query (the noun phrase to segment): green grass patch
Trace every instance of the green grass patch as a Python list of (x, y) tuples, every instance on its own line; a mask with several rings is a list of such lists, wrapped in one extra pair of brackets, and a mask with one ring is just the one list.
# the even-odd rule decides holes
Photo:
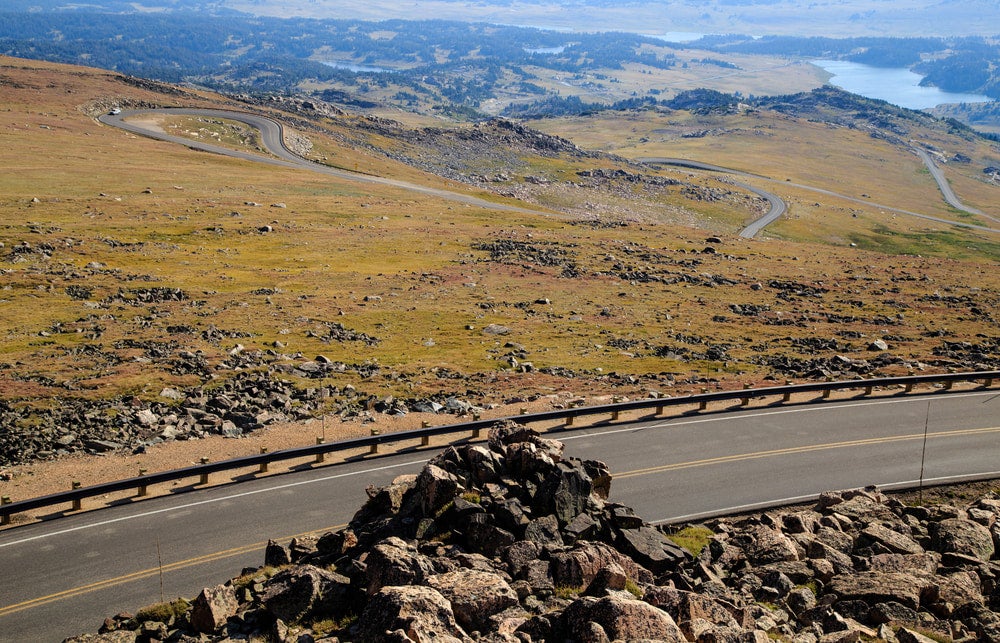
[(691, 525), (685, 527), (676, 533), (670, 535), (670, 539), (693, 555), (698, 556), (702, 550), (709, 542), (713, 534), (711, 530), (703, 526)]

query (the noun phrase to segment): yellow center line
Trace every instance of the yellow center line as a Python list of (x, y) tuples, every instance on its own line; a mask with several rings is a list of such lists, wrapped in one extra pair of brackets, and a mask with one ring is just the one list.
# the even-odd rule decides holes
[[(244, 554), (265, 547), (268, 541), (263, 541), (170, 563), (161, 567), (151, 568), (61, 591), (19, 603), (0, 608), (0, 617), (66, 599), (158, 575), (164, 573)], [(347, 525), (339, 525), (325, 529), (315, 530), (285, 537), (279, 540), (290, 540), (341, 529)]]
[[(615, 479), (632, 477), (701, 466), (808, 452), (924, 439), (924, 432), (880, 438), (863, 439), (769, 450), (724, 456), (639, 469), (613, 474)], [(153, 576), (161, 573), (161, 568), (156, 567), (66, 590), (16, 604), (0, 608), (0, 617), (17, 612)], [(264, 541), (204, 555), (164, 565), (162, 571), (169, 572), (250, 552), (266, 545)], [(979, 429), (933, 432), (927, 434), (927, 439), (966, 436), (1000, 432), (1000, 426)], [(324, 529), (311, 531), (282, 539), (297, 538), (339, 529), (346, 525), (341, 525)]]
[[(920, 433), (879, 438), (873, 438), (785, 448), (724, 456), (657, 466), (618, 473), (613, 473), (613, 478), (618, 479), (709, 465), (756, 459), (776, 456), (811, 452), (815, 451), (853, 447), (924, 439), (924, 433)], [(1000, 432), (1000, 427), (990, 427), (988, 428), (934, 432), (927, 433), (927, 438), (955, 437)]]

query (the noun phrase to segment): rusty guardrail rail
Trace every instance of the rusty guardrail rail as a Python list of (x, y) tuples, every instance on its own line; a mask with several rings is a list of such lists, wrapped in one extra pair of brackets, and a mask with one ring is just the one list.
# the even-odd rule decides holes
[(874, 389), (895, 386), (904, 386), (903, 394), (910, 393), (916, 385), (941, 384), (949, 391), (954, 383), (983, 381), (983, 388), (992, 388), (994, 380), (1000, 379), (1000, 371), (969, 372), (807, 383), (772, 387), (735, 389), (677, 397), (653, 398), (594, 406), (577, 407), (491, 419), (477, 419), (473, 421), (349, 439), (328, 443), (317, 440), (317, 444), (240, 457), (217, 462), (206, 462), (184, 468), (143, 475), (127, 479), (78, 488), (67, 491), (15, 502), (4, 496), (0, 504), (0, 524), (9, 524), (14, 514), (70, 502), (73, 510), (80, 510), (83, 499), (135, 489), (138, 496), (145, 496), (149, 486), (198, 476), (201, 485), (208, 484), (208, 474), (257, 466), (260, 472), (266, 471), (269, 463), (315, 456), (318, 464), (326, 454), (368, 448), (370, 454), (378, 454), (378, 445), (419, 439), (423, 446), (429, 445), (430, 438), (448, 434), (471, 433), (473, 439), (480, 436), (481, 431), (505, 420), (512, 420), (524, 424), (564, 419), (563, 429), (572, 426), (576, 418), (610, 414), (610, 421), (618, 421), (620, 413), (652, 409), (660, 416), (669, 407), (697, 404), (699, 410), (705, 410), (710, 402), (739, 400), (744, 407), (754, 398), (781, 396), (783, 402), (790, 402), (791, 396), (800, 393), (822, 393), (825, 400), (833, 391), (864, 389), (864, 395), (870, 395)]

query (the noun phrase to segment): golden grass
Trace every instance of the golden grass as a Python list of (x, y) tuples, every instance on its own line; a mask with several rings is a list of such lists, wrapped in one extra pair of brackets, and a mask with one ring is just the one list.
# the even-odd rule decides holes
[[(568, 187), (580, 169), (615, 165), (605, 160), (525, 157), (523, 174), (550, 176), (558, 185), (532, 192), (540, 202), (574, 213), (566, 218), (497, 212), (398, 189), (245, 162), (136, 136), (101, 125), (85, 112), (87, 105), (129, 103), (212, 105), (209, 94), (170, 97), (122, 83), (114, 74), (1, 58), (0, 73), (16, 82), (0, 85), (0, 159), (7, 171), (0, 173), (0, 289), (0, 397), (11, 399), (129, 394), (152, 399), (164, 385), (195, 385), (196, 377), (170, 374), (170, 364), (122, 341), (174, 342), (172, 350), (200, 350), (217, 365), (236, 344), (262, 351), (282, 342), (281, 352), (309, 359), (320, 354), (352, 365), (374, 360), (393, 376), (364, 380), (354, 372), (329, 378), (337, 386), (352, 383), (369, 393), (414, 396), (449, 390), (486, 402), (548, 390), (612, 388), (620, 381), (601, 378), (612, 372), (636, 376), (625, 388), (635, 394), (672, 386), (691, 386), (705, 376), (723, 384), (759, 380), (772, 372), (754, 361), (759, 353), (795, 353), (790, 336), (830, 336), (848, 329), (873, 337), (889, 332), (900, 337), (893, 349), (906, 359), (928, 360), (941, 339), (924, 336), (927, 328), (947, 327), (956, 338), (994, 332), (986, 320), (924, 297), (937, 290), (967, 296), (989, 311), (1000, 287), (989, 260), (997, 256), (995, 240), (879, 213), (877, 209), (763, 181), (792, 202), (792, 215), (768, 234), (807, 241), (745, 241), (732, 236), (753, 214), (739, 199), (695, 202), (673, 187), (635, 204), (626, 196)], [(726, 125), (746, 132), (714, 138), (659, 141), (655, 130), (694, 126), (692, 117), (676, 113), (666, 119), (629, 115), (626, 147), (615, 147), (623, 125), (598, 120), (540, 123), (587, 146), (606, 147), (625, 155), (685, 155), (855, 195), (868, 190), (873, 200), (929, 205), (939, 200), (915, 160), (861, 136), (806, 123), (746, 117)], [(387, 136), (361, 135), (346, 119), (299, 130), (330, 163), (429, 185), (477, 193), (363, 150), (358, 139), (387, 147), (403, 145)], [(474, 244), (500, 239), (562, 249), (580, 276), (524, 259), (496, 263)], [(776, 290), (752, 291), (750, 285), (772, 280), (820, 284), (830, 290), (821, 299), (776, 299)], [(801, 326), (777, 326), (731, 313), (730, 304), (765, 303), (775, 312), (804, 319)], [(134, 306), (117, 295), (155, 287), (180, 288), (186, 299)], [(658, 357), (661, 345), (704, 352), (707, 345), (728, 345), (725, 359)], [(331, 322), (380, 339), (378, 345), (321, 340)], [(965, 250), (968, 261), (885, 255), (865, 248), (945, 255), (980, 241), (983, 247)], [(987, 210), (987, 187), (976, 193), (970, 171), (955, 178), (961, 196)], [(535, 372), (511, 373), (508, 341), (524, 345)], [(732, 189), (713, 177), (673, 169), (662, 173), (697, 186)], [(601, 211), (604, 221), (630, 220), (627, 226), (574, 225), (570, 219)], [(250, 335), (207, 341), (199, 333), (212, 327)], [(831, 324), (814, 320), (823, 312), (857, 316), (857, 322)], [(536, 371), (547, 366), (586, 374), (580, 382)], [(215, 130), (231, 145), (246, 145), (245, 139), (224, 123)], [(870, 320), (902, 311), (906, 320), (890, 328)], [(820, 160), (811, 152), (818, 141), (841, 135)], [(440, 367), (473, 376), (471, 381), (439, 379)], [(706, 236), (719, 233), (718, 254), (703, 254)], [(489, 323), (510, 327), (506, 337), (483, 334)], [(854, 174), (886, 172), (874, 187)], [(663, 279), (646, 283), (629, 276), (644, 272)], [(705, 338), (706, 344), (686, 344), (677, 336)], [(90, 290), (86, 297), (71, 297), (72, 286)], [(851, 356), (868, 356), (860, 339)], [(709, 284), (713, 274), (736, 282)], [(186, 129), (207, 124), (181, 120)]]

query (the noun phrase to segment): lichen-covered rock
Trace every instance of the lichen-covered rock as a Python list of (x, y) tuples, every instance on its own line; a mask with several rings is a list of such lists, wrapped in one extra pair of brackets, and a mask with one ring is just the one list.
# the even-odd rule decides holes
[(387, 586), (417, 584), (422, 583), (426, 577), (434, 573), (431, 563), (424, 557), (419, 555), (416, 549), (398, 537), (390, 537), (374, 546), (366, 559), (366, 567), (367, 591), (369, 595), (377, 593), (380, 589)]
[(191, 626), (198, 632), (209, 634), (216, 632), (225, 624), (229, 618), (235, 615), (239, 607), (233, 587), (229, 585), (219, 585), (211, 588), (205, 588), (194, 601), (192, 605), (190, 618)]
[[(382, 588), (370, 598), (357, 624), (357, 640), (373, 643), (381, 643), (391, 641), (411, 641), (415, 643), (459, 643), (470, 638), (459, 626), (449, 603), (436, 589), (419, 586), (394, 586)], [(400, 630), (405, 638), (399, 639), (394, 633)]]
[(890, 601), (897, 602), (912, 609), (917, 609), (920, 604), (921, 592), (933, 582), (924, 577), (918, 577), (911, 574), (878, 572), (859, 572), (854, 574), (836, 576), (830, 583), (829, 590), (841, 600), (860, 600), (870, 605)]
[(983, 561), (988, 561), (993, 555), (995, 550), (992, 536), (989, 529), (977, 523), (967, 520), (955, 518), (943, 520), (932, 524), (931, 532), (933, 549), (941, 553), (952, 552), (975, 557)]
[(572, 638), (581, 638), (594, 636), (594, 625), (598, 625), (609, 640), (626, 639), (626, 640), (649, 639), (660, 641), (686, 643), (686, 639), (678, 626), (667, 613), (642, 601), (629, 599), (618, 596), (610, 596), (599, 599), (588, 597), (579, 599), (566, 608), (563, 614), (563, 620), (567, 635)]
[(303, 619), (318, 609), (328, 608), (346, 593), (350, 580), (345, 577), (311, 565), (299, 565), (279, 572), (265, 582), (260, 601), (265, 610), (283, 621), (292, 622)]
[(483, 630), (488, 627), (490, 617), (518, 604), (518, 596), (508, 583), (498, 574), (468, 569), (462, 569), (451, 572), (429, 576), (425, 581), (428, 586), (436, 590), (449, 601), (457, 622), (467, 631)]

